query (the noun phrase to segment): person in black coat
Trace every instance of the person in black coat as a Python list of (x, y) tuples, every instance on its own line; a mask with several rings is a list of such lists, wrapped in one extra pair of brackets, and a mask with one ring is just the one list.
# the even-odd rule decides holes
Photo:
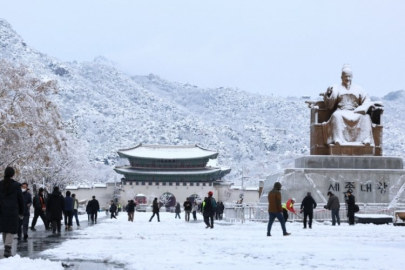
[(98, 200), (95, 199), (95, 196), (92, 196), (92, 200), (88, 202), (88, 214), (89, 212), (91, 216), (91, 220), (93, 223), (97, 223), (97, 214), (100, 209), (100, 208)]
[(60, 234), (61, 230), (61, 224), (62, 216), (64, 208), (64, 198), (61, 194), (59, 190), (59, 187), (55, 186), (52, 193), (49, 197), (47, 203), (47, 215), (52, 225), (52, 232), (56, 234), (56, 229)]
[(347, 192), (347, 207), (348, 211), (347, 215), (349, 219), (349, 225), (355, 225), (354, 221), (355, 209), (355, 196), (352, 195), (352, 191), (350, 188)]
[(213, 229), (214, 227), (214, 217), (216, 210), (216, 202), (214, 198), (213, 197), (213, 192), (211, 191), (208, 192), (208, 197), (205, 198), (203, 204), (203, 211), (204, 221), (207, 226), (205, 227)]
[(110, 208), (109, 210), (111, 214), (111, 219), (114, 218), (116, 219), (115, 213), (117, 212), (117, 208), (116, 204), (112, 201), (111, 202)]
[(186, 200), (183, 204), (183, 205), (185, 212), (185, 221), (188, 222), (189, 222), (190, 218), (190, 214), (192, 210), (192, 204), (189, 198), (186, 198)]
[(4, 252), (4, 257), (8, 258), (13, 255), (11, 249), (14, 237), (14, 234), (18, 233), (19, 220), (23, 218), (24, 210), (24, 202), (21, 188), (19, 183), (12, 179), (16, 171), (11, 167), (6, 167), (4, 175), (4, 179), (0, 183), (0, 233), (1, 231), (5, 249)]
[(304, 216), (303, 223), (304, 227), (302, 228), (306, 229), (307, 221), (307, 217), (309, 217), (309, 220), (308, 225), (310, 229), (312, 228), (313, 210), (317, 205), (315, 201), (311, 195), (311, 192), (308, 192), (306, 197), (303, 200), (301, 204), (301, 213), (304, 212)]
[(175, 215), (176, 213), (175, 218), (179, 217), (177, 218), (181, 219), (180, 215), (181, 211), (181, 208), (180, 203), (177, 203), (175, 209)]
[(32, 204), (32, 197), (30, 193), (28, 191), (28, 185), (27, 183), (23, 183), (22, 185), (21, 183), (21, 188), (23, 196), (24, 204), (24, 210), (23, 219), (20, 219), (19, 221), (18, 236), (18, 240), (21, 240), (22, 236), (22, 232), (24, 235), (24, 240), (28, 239), (28, 231), (30, 212), (30, 207)]
[(134, 216), (136, 204), (133, 200), (130, 200), (127, 205), (126, 208), (128, 215), (128, 221), (129, 221), (133, 222), (134, 218)]
[(150, 219), (149, 221), (150, 223), (155, 215), (156, 213), (158, 222), (160, 222), (159, 211), (159, 205), (156, 197), (153, 202), (152, 209), (153, 207), (152, 211), (153, 209), (153, 214)]

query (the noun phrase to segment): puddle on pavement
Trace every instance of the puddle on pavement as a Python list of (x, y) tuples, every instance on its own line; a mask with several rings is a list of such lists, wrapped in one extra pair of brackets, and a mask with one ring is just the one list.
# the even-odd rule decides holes
[[(42, 228), (38, 228), (36, 232), (29, 231), (29, 238), (26, 240), (20, 240), (14, 239), (12, 250), (13, 250), (13, 254), (18, 254), (23, 257), (48, 259), (55, 262), (55, 259), (44, 256), (40, 256), (40, 252), (57, 247), (65, 241), (69, 239), (75, 239), (79, 238), (75, 231), (69, 231), (69, 232), (62, 230), (61, 234), (53, 234), (49, 231), (46, 231)], [(65, 269), (80, 270), (100, 270), (121, 269), (125, 269), (124, 265), (111, 263), (107, 263), (100, 261), (89, 261), (77, 260), (73, 261), (62, 260), (62, 265)], [(80, 230), (88, 226), (95, 226), (92, 224), (83, 224), (82, 222)], [(3, 257), (1, 251), (0, 258), (1, 260)]]

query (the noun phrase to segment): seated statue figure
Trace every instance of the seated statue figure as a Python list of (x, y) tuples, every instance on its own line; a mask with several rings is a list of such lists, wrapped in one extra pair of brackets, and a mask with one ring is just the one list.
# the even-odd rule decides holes
[(372, 102), (366, 92), (359, 86), (352, 84), (353, 72), (349, 65), (343, 65), (341, 78), (343, 83), (334, 85), (328, 88), (324, 95), (325, 106), (329, 109), (334, 111), (330, 119), (322, 124), (325, 143), (328, 145), (357, 145), (374, 146), (374, 142), (372, 128), (372, 122), (369, 114), (369, 110), (382, 110), (382, 106), (381, 102)]

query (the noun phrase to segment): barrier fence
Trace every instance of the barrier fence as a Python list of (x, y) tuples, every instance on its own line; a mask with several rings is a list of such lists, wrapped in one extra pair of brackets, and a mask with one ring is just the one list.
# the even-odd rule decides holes
[[(239, 222), (243, 223), (247, 221), (268, 222), (269, 217), (268, 212), (268, 206), (263, 204), (254, 205), (242, 204), (225, 204), (224, 215), (223, 219), (228, 222)], [(355, 203), (359, 206), (360, 210), (357, 214), (385, 214), (394, 217), (394, 211), (401, 209), (405, 209), (405, 205), (400, 205), (400, 207), (392, 208), (388, 208), (388, 204), (373, 204)], [(313, 217), (314, 220), (320, 222), (327, 221), (331, 221), (331, 211), (324, 208), (325, 204), (318, 204), (314, 210)], [(288, 221), (303, 221), (303, 214), (300, 214), (300, 204), (295, 204), (294, 208), (297, 214), (289, 213)], [(341, 204), (339, 213), (340, 219), (343, 222), (348, 221), (346, 204)]]

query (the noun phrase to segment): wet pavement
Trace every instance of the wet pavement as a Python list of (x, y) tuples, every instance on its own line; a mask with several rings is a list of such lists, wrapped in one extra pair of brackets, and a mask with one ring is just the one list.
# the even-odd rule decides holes
[[(72, 231), (66, 231), (64, 225), (62, 225), (62, 231), (58, 234), (53, 234), (52, 231), (46, 231), (43, 223), (39, 221), (36, 227), (36, 231), (28, 231), (29, 238), (26, 240), (19, 240), (19, 242), (15, 236), (13, 243), (12, 250), (13, 254), (17, 254), (23, 257), (28, 257), (34, 259), (38, 258), (47, 259), (54, 261), (54, 259), (46, 256), (41, 256), (39, 253), (45, 250), (54, 248), (62, 244), (65, 240), (78, 238), (79, 236), (76, 232), (84, 229), (90, 226), (97, 226), (97, 224), (88, 223), (87, 221), (80, 221), (80, 228), (74, 225)], [(89, 270), (120, 269), (124, 269), (123, 265), (109, 263), (107, 264), (102, 261), (65, 260), (64, 260), (63, 260), (61, 265), (68, 269), (83, 270)], [(106, 217), (98, 217), (98, 223), (102, 222)], [(3, 259), (3, 252), (0, 252), (0, 259)]]

